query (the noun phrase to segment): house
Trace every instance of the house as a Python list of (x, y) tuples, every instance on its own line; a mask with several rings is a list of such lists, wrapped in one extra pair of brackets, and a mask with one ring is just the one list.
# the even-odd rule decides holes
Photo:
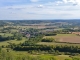
[(31, 35), (29, 33), (25, 35), (27, 36), (25, 37), (30, 38)]

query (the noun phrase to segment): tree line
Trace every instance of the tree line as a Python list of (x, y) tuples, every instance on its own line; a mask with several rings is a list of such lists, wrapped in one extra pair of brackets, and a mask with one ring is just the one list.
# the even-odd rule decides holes
[(63, 52), (68, 54), (75, 53), (80, 53), (80, 46), (70, 46), (66, 45), (54, 46), (42, 45), (37, 45), (25, 46), (19, 46), (21, 45), (14, 47), (13, 50), (20, 51), (35, 51), (33, 50), (40, 51), (45, 51), (46, 52), (47, 50), (48, 54), (50, 52), (51, 53), (55, 52), (56, 54), (56, 51), (61, 52)]

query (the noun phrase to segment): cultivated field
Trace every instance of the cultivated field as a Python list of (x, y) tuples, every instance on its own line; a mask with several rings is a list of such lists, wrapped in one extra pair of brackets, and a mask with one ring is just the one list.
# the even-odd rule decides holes
[(80, 36), (78, 36), (75, 34), (59, 34), (55, 36), (46, 36), (43, 38), (53, 38), (59, 41), (60, 42), (65, 42), (76, 43), (80, 43)]

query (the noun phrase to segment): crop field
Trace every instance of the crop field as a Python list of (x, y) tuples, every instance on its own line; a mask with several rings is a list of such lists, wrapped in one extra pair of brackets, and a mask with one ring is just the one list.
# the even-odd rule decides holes
[(53, 38), (59, 41), (59, 42), (63, 42), (76, 43), (80, 43), (80, 36), (78, 36), (75, 34), (59, 34), (55, 36), (46, 36), (43, 38)]

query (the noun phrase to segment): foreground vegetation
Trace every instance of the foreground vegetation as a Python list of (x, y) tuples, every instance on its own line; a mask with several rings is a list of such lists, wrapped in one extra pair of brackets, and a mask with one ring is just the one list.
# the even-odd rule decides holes
[(80, 56), (79, 58), (80, 55), (76, 56), (78, 55), (74, 56), (64, 55), (56, 55), (50, 54), (52, 55), (48, 54), (42, 54), (44, 55), (40, 54), (35, 54), (37, 55), (33, 54), (30, 54), (26, 52), (19, 52), (13, 51), (11, 50), (10, 52), (5, 50), (4, 48), (2, 51), (1, 49), (0, 56), (0, 60), (34, 60), (32, 59), (37, 60), (80, 60)]

